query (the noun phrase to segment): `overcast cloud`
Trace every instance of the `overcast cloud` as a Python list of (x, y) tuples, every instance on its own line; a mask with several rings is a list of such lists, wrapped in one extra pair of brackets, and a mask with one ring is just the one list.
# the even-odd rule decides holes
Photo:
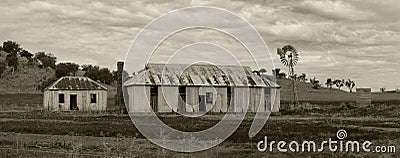
[[(355, 80), (358, 87), (372, 87), (374, 91), (382, 87), (393, 89), (400, 87), (400, 74), (398, 70), (400, 66), (400, 15), (399, 17), (400, 3), (396, 0), (375, 1), (371, 0), (329, 0), (323, 1), (311, 0), (263, 1), (259, 0), (247, 1), (220, 0), (214, 1), (186, 0), (165, 2), (161, 1), (96, 1), (82, 0), (54, 1), (0, 0), (0, 41), (12, 40), (16, 41), (31, 52), (43, 51), (55, 54), (60, 62), (72, 61), (81, 64), (94, 64), (114, 69), (117, 61), (124, 59), (127, 51), (134, 37), (149, 22), (167, 12), (184, 7), (195, 6), (211, 6), (224, 8), (233, 12), (249, 21), (260, 33), (266, 42), (273, 57), (276, 66), (286, 70), (280, 63), (276, 54), (276, 48), (289, 44), (293, 45), (300, 50), (301, 58), (296, 68), (297, 73), (305, 72), (310, 77), (315, 76), (323, 82), (329, 77), (334, 78), (350, 78)], [(171, 54), (192, 39), (198, 39), (193, 42), (200, 42), (208, 37), (214, 37), (214, 41), (232, 41), (228, 38), (216, 37), (218, 33), (207, 31), (188, 31), (174, 37), (160, 46), (159, 52), (166, 52)], [(160, 53), (160, 59), (153, 59), (156, 61), (165, 58), (166, 54)], [(233, 50), (242, 50), (232, 45)]]

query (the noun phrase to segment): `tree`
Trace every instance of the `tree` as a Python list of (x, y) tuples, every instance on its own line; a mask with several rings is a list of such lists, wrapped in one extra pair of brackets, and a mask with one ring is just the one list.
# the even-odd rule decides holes
[(256, 70), (253, 70), (252, 73), (257, 74), (259, 77), (260, 75), (260, 71)]
[(289, 77), (294, 80), (298, 80), (298, 75), (296, 74), (292, 74), (294, 75)]
[(13, 72), (16, 70), (19, 63), (18, 62), (18, 58), (16, 53), (9, 53), (6, 57), (6, 61), (8, 65), (9, 66), (13, 68)]
[(113, 80), (113, 76), (111, 72), (108, 68), (101, 68), (99, 73), (101, 74), (99, 76), (101, 77), (100, 80), (101, 81), (106, 84), (111, 84)]
[(286, 78), (287, 75), (285, 74), (287, 73), (281, 72), (278, 74), (278, 78), (283, 79), (281, 78)]
[(267, 71), (265, 68), (261, 68), (259, 71), (261, 74), (265, 74)]
[(273, 69), (273, 74), (274, 74), (276, 78), (278, 78), (280, 73), (280, 68), (275, 68), (277, 69)]
[(312, 78), (314, 79), (310, 79), (310, 83), (311, 83), (313, 87), (311, 88), (317, 89), (322, 85), (319, 84), (319, 80), (316, 79), (316, 77)]
[(54, 55), (50, 53), (46, 54), (45, 52), (39, 52), (35, 54), (35, 59), (37, 59), (41, 61), (44, 67), (50, 67), (54, 69), (56, 68), (56, 59), (57, 59)]
[(20, 52), (21, 51), (20, 44), (17, 43), (13, 41), (6, 41), (8, 42), (3, 42), (3, 46), (2, 47), (3, 51), (4, 51), (8, 53), (12, 53), (16, 54)]
[(98, 66), (87, 65), (83, 65), (82, 68), (83, 72), (84, 70), (85, 72), (84, 76), (88, 77), (96, 81), (100, 81), (103, 83), (107, 84), (111, 84), (114, 78), (112, 73), (111, 72), (108, 68), (101, 68)]
[(77, 71), (79, 70), (79, 65), (74, 63), (60, 63), (56, 65), (56, 77), (59, 78), (65, 76), (71, 75), (75, 76)]
[(304, 82), (308, 81), (307, 80), (306, 75), (307, 74), (303, 73), (302, 74), (298, 76), (299, 81)]
[(355, 82), (349, 79), (345, 82), (346, 87), (349, 89), (350, 93), (352, 93), (352, 90), (355, 86)]
[(339, 91), (343, 85), (344, 87), (344, 79), (340, 80), (341, 79), (337, 79), (333, 81), (333, 84), (337, 86), (335, 87), (338, 87)]
[(32, 54), (26, 50), (21, 50), (20, 55), (22, 57), (24, 57), (30, 60), (32, 60), (33, 54)]
[(327, 88), (330, 88), (331, 89), (333, 85), (333, 82), (331, 78), (327, 78), (327, 80), (325, 84), (326, 84)]
[(6, 63), (0, 62), (0, 77), (2, 73), (6, 70), (6, 65), (7, 67)]
[(57, 78), (51, 77), (53, 78), (50, 78), (42, 82), (41, 85), (40, 84), (37, 88), (37, 90), (41, 90), (43, 92), (45, 88), (49, 87), (50, 85), (56, 81), (57, 81)]

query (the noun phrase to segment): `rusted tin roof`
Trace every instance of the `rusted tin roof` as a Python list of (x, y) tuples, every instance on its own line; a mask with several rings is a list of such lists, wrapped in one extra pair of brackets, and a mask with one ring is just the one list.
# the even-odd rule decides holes
[(59, 79), (50, 86), (44, 90), (107, 90), (107, 88), (100, 84), (94, 81), (87, 77), (66, 76)]
[(241, 86), (260, 87), (264, 87), (274, 85), (273, 83), (267, 82), (259, 76), (253, 73), (250, 67), (244, 66), (226, 66), (204, 65), (195, 64), (188, 67), (185, 65), (175, 65), (153, 64), (148, 64), (143, 71), (141, 71), (129, 80), (125, 82), (124, 86), (139, 85), (179, 85), (202, 86)]

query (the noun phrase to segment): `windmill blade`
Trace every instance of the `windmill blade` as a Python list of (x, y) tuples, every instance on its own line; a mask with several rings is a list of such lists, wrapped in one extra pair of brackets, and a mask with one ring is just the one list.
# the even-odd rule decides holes
[(295, 65), (297, 64), (299, 58), (299, 54), (298, 52), (293, 46), (289, 45), (285, 45), (285, 46), (281, 48), (277, 48), (277, 53), (280, 57), (281, 63), (286, 66)]
[(285, 54), (284, 50), (280, 49), (282, 48), (277, 48), (277, 54), (281, 56)]
[(288, 64), (288, 62), (286, 58), (281, 58), (281, 63), (282, 61), (283, 65), (287, 66)]

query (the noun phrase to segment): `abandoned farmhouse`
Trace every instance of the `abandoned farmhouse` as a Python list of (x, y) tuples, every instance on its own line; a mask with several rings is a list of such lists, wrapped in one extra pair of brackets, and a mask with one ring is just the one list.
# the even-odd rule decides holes
[(247, 111), (256, 113), (259, 107), (261, 111), (279, 112), (280, 104), (280, 86), (266, 77), (262, 77), (252, 72), (251, 67), (233, 66), (220, 66), (195, 64), (188, 67), (181, 65), (147, 64), (144, 69), (140, 71), (130, 79), (124, 82), (124, 88), (128, 95), (125, 102), (128, 112), (148, 112), (152, 110), (156, 112), (182, 112), (186, 113), (197, 112), (213, 112), (217, 113), (234, 112), (245, 112), (247, 103), (248, 105)]
[(44, 94), (44, 109), (51, 111), (68, 111), (72, 110), (85, 111), (105, 111), (107, 106), (107, 88), (100, 84), (86, 77), (67, 76), (59, 79), (51, 85), (45, 89)]

